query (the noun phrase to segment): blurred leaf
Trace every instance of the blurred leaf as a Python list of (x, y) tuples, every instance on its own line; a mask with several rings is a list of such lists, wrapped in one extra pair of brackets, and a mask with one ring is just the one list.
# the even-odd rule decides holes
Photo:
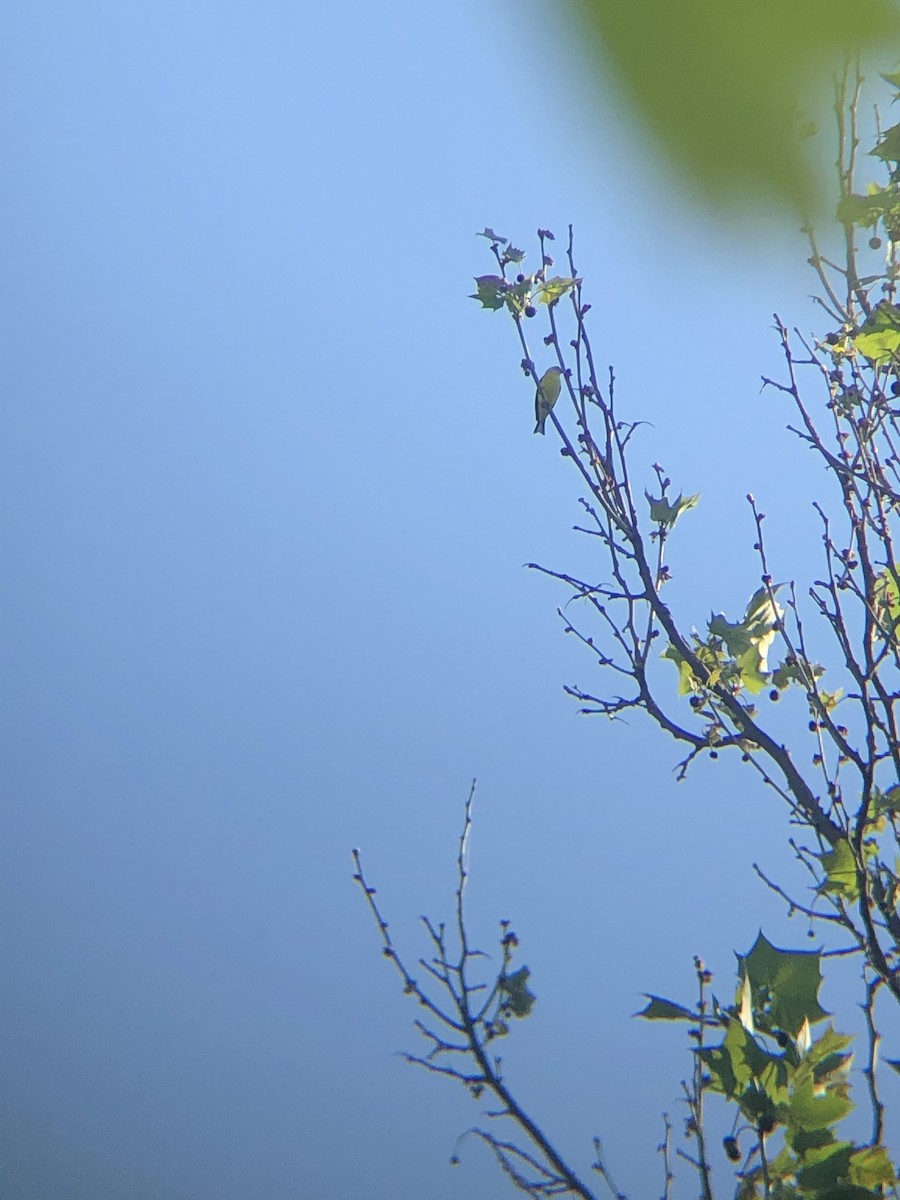
[(611, 88), (619, 92), (685, 179), (698, 184), (712, 200), (736, 206), (777, 195), (796, 209), (806, 210), (817, 191), (813, 170), (800, 154), (801, 132), (797, 116), (808, 118), (830, 101), (832, 76), (847, 61), (871, 48), (883, 55), (894, 47), (900, 57), (900, 12), (891, 0), (803, 0), (757, 0), (752, 4), (724, 4), (719, 0), (694, 0), (689, 4), (674, 4), (669, 0), (630, 0), (625, 4), (602, 0), (574, 0), (561, 17), (602, 88), (603, 104), (608, 107)]
[(519, 1018), (523, 1018), (529, 1015), (537, 997), (528, 989), (527, 984), (530, 974), (530, 970), (526, 965), (515, 972), (500, 979), (500, 986), (505, 998), (505, 1005), (513, 1015)]

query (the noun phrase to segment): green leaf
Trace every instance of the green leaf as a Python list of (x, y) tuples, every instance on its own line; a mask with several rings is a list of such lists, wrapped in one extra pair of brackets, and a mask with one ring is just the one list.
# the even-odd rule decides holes
[(538, 302), (550, 305), (557, 301), (571, 290), (579, 280), (575, 278), (566, 278), (557, 276), (548, 280), (536, 290), (535, 295)]
[(883, 793), (873, 788), (873, 809), (876, 814), (885, 812), (894, 813), (900, 812), (900, 785), (895, 785)]
[(754, 694), (758, 694), (768, 683), (768, 652), (775, 638), (776, 627), (783, 615), (783, 609), (771, 598), (782, 585), (776, 585), (770, 589), (762, 588), (757, 590), (748, 603), (743, 621), (736, 623), (729, 623), (722, 614), (711, 616), (708, 626), (711, 635), (720, 639), (734, 658), (738, 669), (741, 684)]
[(822, 1034), (811, 1046), (806, 1053), (805, 1062), (812, 1071), (812, 1077), (817, 1085), (827, 1084), (833, 1076), (843, 1075), (849, 1067), (853, 1055), (846, 1052), (854, 1040), (850, 1036), (838, 1033), (830, 1024)]
[(716, 649), (699, 641), (695, 634), (695, 644), (692, 648), (697, 658), (707, 672), (706, 678), (702, 679), (695, 673), (693, 667), (682, 655), (675, 646), (670, 644), (660, 657), (674, 662), (679, 670), (679, 695), (687, 695), (705, 687), (714, 687), (721, 677), (723, 664), (722, 656)]
[(769, 644), (773, 638), (773, 633), (764, 645), (762, 641), (755, 646), (751, 647), (736, 660), (739, 668), (741, 684), (752, 694), (758, 694), (769, 684), (766, 653)]
[(843, 688), (839, 688), (832, 692), (829, 692), (824, 689), (819, 689), (818, 694), (818, 698), (822, 707), (826, 713), (832, 712), (839, 702), (843, 695)]
[(874, 228), (880, 220), (893, 224), (893, 220), (900, 210), (900, 193), (895, 185), (884, 188), (872, 183), (866, 195), (852, 194), (843, 198), (838, 206), (837, 215), (839, 220), (863, 228)]
[[(697, 1052), (711, 1075), (711, 1085), (715, 1090), (744, 1104), (748, 1104), (757, 1111), (768, 1110), (775, 1097), (769, 1093), (770, 1087), (775, 1093), (783, 1086), (785, 1069), (782, 1059), (765, 1052), (741, 1021), (735, 1018), (730, 1021), (724, 1039), (719, 1046), (705, 1048)], [(751, 1099), (748, 1090), (756, 1095)]]
[[(776, 625), (783, 615), (781, 607), (771, 599), (767, 589), (762, 588), (755, 592), (748, 603), (743, 621), (731, 624), (720, 614), (712, 616), (708, 626), (711, 634), (722, 639), (731, 654), (737, 658), (752, 647), (759, 647), (763, 639), (768, 639), (765, 643), (764, 652), (770, 646)], [(784, 585), (779, 584), (771, 588), (773, 595)]]
[(854, 346), (867, 358), (877, 365), (881, 365), (890, 361), (900, 353), (900, 308), (882, 300), (872, 311), (853, 340)]
[(900, 125), (896, 125), (886, 130), (876, 145), (869, 153), (887, 163), (900, 163)]
[(820, 678), (824, 673), (824, 668), (820, 665), (812, 662), (797, 655), (790, 655), (772, 674), (771, 681), (778, 689), (784, 689), (791, 683), (795, 683), (807, 689), (810, 681)]
[(699, 503), (700, 493), (685, 497), (681, 493), (672, 505), (665, 498), (655, 499), (645, 490), (645, 496), (649, 503), (651, 519), (667, 528), (672, 528), (682, 513), (694, 507)]
[(825, 879), (820, 888), (820, 892), (835, 894), (854, 902), (859, 896), (857, 868), (852, 849), (848, 841), (840, 841), (833, 850), (821, 853), (819, 857), (826, 875)]
[(829, 1127), (844, 1119), (855, 1107), (846, 1092), (846, 1088), (833, 1087), (821, 1093), (811, 1079), (796, 1085), (792, 1091), (786, 1113), (786, 1119), (792, 1128), (814, 1130)]
[(754, 643), (749, 631), (743, 623), (731, 623), (727, 621), (723, 614), (711, 615), (708, 627), (710, 634), (720, 639), (725, 645), (729, 653), (736, 658), (752, 649)]
[(803, 1130), (790, 1130), (788, 1139), (790, 1144), (796, 1153), (805, 1159), (813, 1157), (812, 1152), (837, 1144), (835, 1137), (829, 1129)]
[(484, 231), (475, 235), (488, 239), (494, 244), (505, 245), (509, 239), (496, 234), (490, 227), (485, 227)]
[(683, 696), (692, 693), (695, 689), (695, 678), (690, 664), (680, 653), (675, 646), (670, 644), (660, 657), (674, 661), (679, 673), (679, 681), (678, 694)]
[(523, 966), (514, 973), (504, 976), (499, 981), (501, 990), (504, 994), (504, 1004), (515, 1017), (522, 1018), (527, 1017), (530, 1013), (537, 997), (528, 989), (527, 984), (530, 974), (530, 970), (527, 966)]
[(881, 1187), (892, 1187), (896, 1181), (896, 1173), (885, 1146), (869, 1146), (857, 1149), (851, 1157), (849, 1167), (850, 1182), (871, 1191)]
[(816, 187), (816, 165), (800, 151), (793, 111), (816, 117), (827, 99), (827, 82), (842, 63), (870, 48), (883, 57), (886, 48), (898, 46), (900, 27), (896, 5), (879, 0), (765, 0), (723, 8), (720, 0), (694, 0), (689, 4), (673, 4), (671, 0), (631, 0), (627, 3), (600, 3), (595, 0), (579, 0), (574, 7), (559, 8), (558, 21), (579, 58), (587, 57), (598, 83), (597, 107), (607, 116), (611, 96), (620, 93), (657, 145), (659, 157), (674, 163), (684, 181), (736, 209), (750, 213), (779, 195), (804, 212)]
[(765, 1030), (780, 1029), (795, 1037), (807, 1019), (812, 1026), (829, 1015), (818, 1003), (818, 992), (822, 981), (819, 952), (813, 951), (787, 951), (774, 947), (760, 931), (751, 950), (744, 956), (738, 955), (739, 973), (742, 982), (748, 977), (752, 991), (753, 1007), (757, 1028)]
[(502, 308), (506, 302), (506, 294), (511, 286), (502, 276), (490, 275), (475, 278), (477, 291), (469, 297), (479, 301), (484, 308), (494, 310)]
[(840, 1184), (817, 1197), (813, 1196), (811, 1200), (880, 1200), (878, 1193), (874, 1193), (869, 1189), (848, 1183)]
[(640, 1011), (634, 1015), (649, 1020), (685, 1020), (693, 1022), (697, 1021), (697, 1013), (672, 1001), (650, 994), (645, 994), (649, 1003)]
[(762, 632), (771, 631), (783, 615), (783, 611), (773, 598), (784, 584), (777, 584), (766, 587), (762, 587), (755, 592), (748, 603), (744, 621), (745, 625), (752, 630), (757, 629)]
[(893, 568), (883, 570), (876, 578), (873, 590), (874, 594), (873, 603), (875, 614), (881, 624), (886, 627), (890, 635), (896, 635), (897, 628), (900, 623), (900, 587), (898, 587), (898, 578), (900, 578), (900, 564), (894, 564)]
[(808, 1162), (797, 1173), (797, 1182), (804, 1192), (824, 1192), (847, 1180), (852, 1149), (852, 1142), (835, 1142), (821, 1150), (812, 1152), (808, 1157)]

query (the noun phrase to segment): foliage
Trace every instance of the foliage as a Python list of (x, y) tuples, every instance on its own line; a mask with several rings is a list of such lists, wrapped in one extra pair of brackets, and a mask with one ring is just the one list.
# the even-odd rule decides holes
[(779, 198), (807, 212), (819, 189), (809, 160), (800, 153), (802, 139), (823, 100), (819, 85), (850, 56), (900, 47), (900, 13), (892, 0), (859, 0), (851, 5), (844, 0), (760, 0), (750, 5), (724, 4), (719, 0), (694, 0), (689, 4), (673, 4), (668, 0), (632, 0), (626, 5), (598, 0), (575, 0), (564, 8), (559, 28), (596, 82), (598, 103), (606, 110), (612, 95), (622, 95), (644, 129), (691, 187), (698, 185), (709, 197), (736, 207)]
[[(548, 419), (583, 489), (584, 532), (606, 553), (602, 582), (531, 564), (562, 583), (582, 606), (583, 622), (564, 624), (612, 679), (614, 690), (593, 695), (569, 686), (583, 712), (615, 718), (628, 711), (642, 712), (686, 750), (677, 773), (684, 780), (698, 757), (734, 754), (783, 801), (793, 829), (790, 845), (813, 881), (812, 901), (801, 901), (758, 871), (771, 890), (824, 931), (822, 951), (779, 950), (761, 934), (739, 961), (734, 997), (722, 1000), (711, 991), (713, 976), (701, 960), (694, 961), (699, 994), (692, 1004), (648, 995), (642, 1018), (686, 1023), (694, 1070), (684, 1089), (687, 1145), (676, 1151), (696, 1172), (704, 1200), (714, 1196), (706, 1102), (716, 1096), (734, 1115), (722, 1150), (734, 1167), (737, 1196), (835, 1200), (882, 1196), (897, 1180), (884, 1139), (884, 1110), (876, 1073), (877, 1000), (900, 1003), (900, 556), (894, 543), (900, 506), (900, 307), (896, 302), (900, 237), (900, 124), (880, 133), (873, 154), (887, 175), (864, 194), (855, 191), (859, 81), (844, 77), (839, 89), (839, 219), (846, 247), (840, 268), (820, 254), (813, 230), (807, 230), (826, 331), (816, 340), (804, 338), (776, 318), (785, 378), (764, 382), (784, 394), (796, 412), (794, 434), (824, 462), (835, 485), (835, 513), (819, 505), (824, 553), (822, 576), (806, 588), (772, 580), (764, 535), (765, 514), (747, 497), (756, 536), (758, 584), (736, 620), (713, 611), (702, 630), (682, 628), (664, 599), (673, 539), (701, 498), (675, 489), (663, 466), (654, 463), (652, 485), (639, 491), (632, 480), (631, 443), (639, 423), (618, 415), (614, 374), (599, 378), (586, 318), (589, 311), (569, 229), (565, 271), (553, 275), (552, 232), (538, 230), (539, 266), (526, 275), (524, 252), (485, 228), (497, 273), (476, 278), (475, 300), (512, 318), (522, 352), (521, 369), (533, 384), (541, 376), (527, 336), (539, 311), (547, 318), (542, 343), (562, 373), (563, 391)], [(469, 944), (464, 909), (472, 799), (470, 794), (459, 851), (454, 931), (425, 920), (433, 956), (419, 960), (423, 983), (404, 965), (357, 857), (357, 872), (388, 956), (425, 1013), (416, 1025), (429, 1049), (408, 1061), (461, 1082), (477, 1100), (486, 1093), (500, 1104), (488, 1116), (511, 1121), (525, 1141), (521, 1144), (479, 1127), (469, 1132), (489, 1146), (512, 1183), (531, 1196), (594, 1194), (517, 1100), (505, 1080), (495, 1046), (534, 1006), (529, 968), (512, 964), (519, 940), (505, 921), (500, 928), (500, 968), (488, 971), (486, 955)], [(818, 1001), (823, 964), (831, 954), (855, 954), (862, 960), (867, 1036), (864, 1071), (871, 1125), (868, 1141), (855, 1142), (843, 1128), (854, 1107), (848, 1079), (851, 1039), (834, 1028)], [(802, 768), (804, 747), (786, 745), (775, 704), (788, 690), (799, 691), (808, 709), (812, 770)], [(807, 608), (820, 619), (834, 644), (828, 670), (808, 653)], [(673, 1180), (670, 1125), (663, 1143), (665, 1198)], [(620, 1200), (597, 1140), (593, 1168)], [(819, 411), (800, 389), (808, 378), (821, 390)], [(886, 79), (899, 92), (900, 74)]]

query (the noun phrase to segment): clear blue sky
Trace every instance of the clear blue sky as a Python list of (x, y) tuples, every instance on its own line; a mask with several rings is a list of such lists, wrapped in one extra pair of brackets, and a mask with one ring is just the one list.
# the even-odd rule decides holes
[(752, 878), (751, 859), (782, 869), (781, 814), (738, 770), (701, 764), (690, 784), (675, 787), (673, 748), (639, 722), (618, 727), (578, 718), (561, 684), (594, 685), (596, 670), (564, 635), (553, 610), (566, 596), (521, 565), (585, 563), (587, 551), (571, 534), (579, 491), (549, 438), (533, 438), (531, 403), (511, 325), (465, 298), (491, 261), (475, 232), (488, 224), (531, 248), (534, 229), (575, 223), (603, 360), (616, 363), (622, 409), (650, 422), (636, 448), (640, 463), (661, 458), (683, 490), (704, 494), (672, 556), (673, 604), (699, 626), (713, 607), (737, 616), (757, 582), (744, 494), (751, 487), (771, 513), (773, 549), (792, 565), (815, 548), (803, 492), (811, 469), (785, 433), (778, 397), (759, 394), (759, 374), (778, 370), (770, 313), (812, 324), (800, 239), (730, 230), (689, 206), (618, 115), (612, 91), (602, 110), (542, 25), (540, 3), (377, 4), (27, 2), (0, 17), (0, 358), (3, 476), (4, 1048), (2, 1095), (3, 1200), (422, 1200), (492, 1200), (508, 1186), (474, 1143), (451, 1170), (455, 1139), (480, 1113), (464, 1092), (417, 1074), (392, 1053), (415, 1045), (412, 1018), (351, 879), (350, 847), (360, 846), (398, 939), (420, 954), (417, 915), (450, 916), (456, 838), (470, 778), (479, 777), (471, 891), (474, 928), (488, 942), (500, 917), (513, 918), (540, 1002), (504, 1050), (509, 1080), (584, 1172), (600, 1133), (621, 1187), (653, 1195), (661, 1183), (654, 1150), (689, 1063), (679, 1033), (630, 1021), (645, 990), (691, 997), (691, 955), (701, 952), (725, 979), (763, 920), (773, 940), (803, 942)]

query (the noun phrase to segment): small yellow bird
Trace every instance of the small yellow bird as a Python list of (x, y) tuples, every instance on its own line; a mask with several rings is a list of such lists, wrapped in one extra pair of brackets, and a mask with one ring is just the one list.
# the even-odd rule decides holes
[(534, 433), (545, 434), (545, 423), (560, 394), (563, 369), (558, 366), (551, 366), (540, 378), (537, 385), (535, 401), (535, 410), (536, 424)]

